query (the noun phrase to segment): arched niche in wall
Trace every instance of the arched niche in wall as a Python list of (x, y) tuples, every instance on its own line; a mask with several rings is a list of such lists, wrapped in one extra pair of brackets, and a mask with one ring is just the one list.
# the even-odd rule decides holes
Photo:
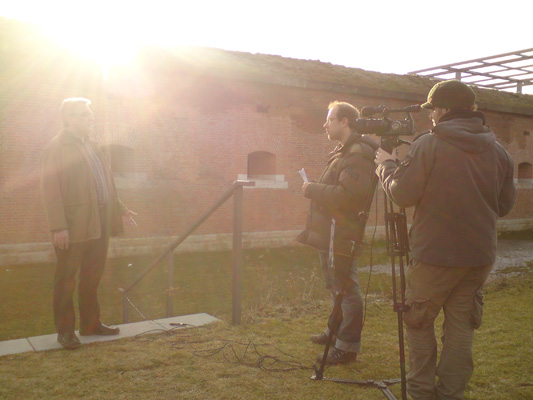
[(523, 162), (518, 165), (517, 184), (519, 188), (533, 188), (533, 167), (531, 163), (527, 162)]
[(255, 182), (255, 188), (270, 188), (281, 189), (288, 188), (288, 182), (285, 181), (285, 176), (276, 174), (276, 155), (266, 151), (254, 151), (256, 152), (249, 153), (247, 159), (247, 174), (238, 174), (238, 179), (243, 180), (247, 180)]

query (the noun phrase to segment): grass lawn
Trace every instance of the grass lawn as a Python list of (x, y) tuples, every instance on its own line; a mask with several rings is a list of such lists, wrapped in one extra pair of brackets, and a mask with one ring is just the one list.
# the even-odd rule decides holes
[[(174, 310), (176, 315), (206, 312), (225, 321), (200, 328), (181, 330), (105, 343), (94, 343), (73, 351), (60, 350), (0, 357), (0, 399), (345, 399), (381, 399), (385, 396), (377, 389), (310, 380), (314, 360), (322, 348), (309, 343), (309, 335), (322, 331), (330, 309), (328, 295), (324, 288), (316, 252), (306, 247), (264, 250), (246, 250), (243, 257), (243, 323), (239, 326), (231, 326), (231, 254), (227, 252), (177, 255), (175, 266)], [(467, 392), (467, 399), (533, 399), (532, 305), (533, 273), (530, 266), (519, 276), (499, 279), (490, 283), (486, 289), (484, 322), (476, 337), (474, 349), (476, 368)], [(366, 319), (363, 335), (363, 352), (354, 364), (326, 369), (326, 377), (375, 380), (399, 378), (397, 319), (391, 305), (391, 277), (383, 274), (372, 276), (367, 300)], [(0, 341), (54, 332), (51, 309), (52, 265), (2, 267), (0, 278), (2, 328), (0, 332)], [(110, 324), (121, 324), (121, 298), (117, 288), (127, 286), (149, 262), (148, 258), (110, 260), (100, 288), (103, 321)], [(148, 319), (164, 318), (166, 274), (163, 265), (145, 279), (130, 298)], [(387, 262), (381, 247), (374, 256), (374, 262)], [(369, 273), (360, 273), (361, 288), (366, 291)], [(131, 309), (131, 321), (142, 320), (141, 316)], [(400, 399), (400, 384), (390, 387)], [(368, 254), (360, 259), (360, 265), (368, 264)]]
[[(257, 309), (271, 304), (304, 302), (310, 299), (323, 299), (325, 295), (317, 252), (304, 246), (291, 248), (247, 250), (243, 251), (243, 314), (248, 309)], [(52, 302), (53, 278), (55, 265), (50, 263), (24, 266), (0, 266), (0, 316), (4, 322), (0, 334), (0, 341), (47, 334), (55, 332), (53, 321)], [(231, 252), (192, 253), (176, 255), (173, 291), (175, 316), (204, 312), (231, 322)], [(102, 321), (107, 324), (122, 324), (122, 300), (119, 288), (128, 286), (155, 257), (134, 257), (109, 260), (99, 287)], [(166, 308), (167, 272), (164, 262), (145, 277), (128, 295), (135, 306), (147, 319), (165, 318)], [(382, 243), (378, 243), (373, 255), (373, 264), (389, 262)], [(130, 323), (145, 319), (130, 305)], [(371, 255), (367, 253), (360, 260), (360, 265), (368, 265)]]

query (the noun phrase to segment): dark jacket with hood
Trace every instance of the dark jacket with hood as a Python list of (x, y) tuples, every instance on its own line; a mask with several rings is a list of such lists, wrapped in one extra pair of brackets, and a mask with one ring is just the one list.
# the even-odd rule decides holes
[(339, 144), (330, 155), (327, 165), (318, 182), (313, 182), (308, 185), (305, 193), (306, 197), (311, 199), (311, 203), (307, 223), (307, 228), (298, 236), (297, 241), (323, 251), (329, 251), (330, 235), (332, 218), (335, 219), (334, 253), (349, 256), (352, 246), (352, 241), (359, 245), (364, 234), (364, 225), (361, 221), (359, 214), (364, 208), (375, 169), (373, 158), (378, 146), (371, 138), (353, 132), (344, 145)]
[(452, 111), (442, 117), (431, 133), (422, 136), (412, 144), (408, 154), (399, 166), (393, 161), (389, 160), (378, 166), (377, 171), (387, 195), (401, 207), (415, 206), (415, 212), (410, 232), (410, 242), (413, 259), (433, 265), (474, 267), (494, 264), (497, 238), (496, 225), (497, 218), (507, 215), (513, 207), (516, 191), (513, 179), (513, 162), (507, 151), (497, 142), (494, 134), (485, 124), (485, 117), (481, 112)]

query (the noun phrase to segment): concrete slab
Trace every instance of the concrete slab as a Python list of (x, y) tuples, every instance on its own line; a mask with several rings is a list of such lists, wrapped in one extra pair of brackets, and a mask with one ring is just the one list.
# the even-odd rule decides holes
[(0, 342), (0, 357), (5, 355), (22, 353), (30, 351), (34, 351), (34, 350), (29, 341), (25, 338), (23, 339), (19, 339), (11, 340)]
[[(167, 330), (176, 328), (176, 326), (170, 324), (182, 324), (183, 328), (190, 326), (200, 326), (219, 321), (219, 319), (204, 313), (167, 318), (157, 320), (136, 322), (127, 324), (117, 325), (120, 329), (120, 334), (113, 336), (81, 336), (76, 332), (82, 344), (86, 344), (96, 342), (112, 341), (132, 337), (143, 334), (152, 334), (161, 333)], [(62, 347), (57, 341), (57, 333), (47, 335), (31, 337), (26, 339), (19, 339), (0, 342), (0, 356), (11, 354), (16, 354), (31, 351), (45, 351), (49, 350), (62, 349)]]
[(31, 337), (27, 339), (35, 351), (41, 351), (59, 349), (63, 347), (57, 342), (57, 334), (55, 333), (46, 335)]
[(200, 326), (212, 323), (221, 321), (221, 320), (208, 314), (204, 313), (198, 313), (200, 314), (195, 314), (155, 320), (153, 321), (158, 324), (167, 330), (169, 329), (176, 328), (176, 324), (183, 324), (183, 327), (186, 328), (192, 326)]

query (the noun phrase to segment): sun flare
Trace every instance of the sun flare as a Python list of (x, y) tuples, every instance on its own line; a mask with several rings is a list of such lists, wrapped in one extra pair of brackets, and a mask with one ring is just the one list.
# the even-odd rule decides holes
[(127, 64), (132, 60), (139, 49), (145, 45), (159, 42), (161, 31), (165, 25), (164, 16), (159, 15), (155, 18), (148, 15), (147, 11), (126, 1), (101, 1), (97, 0), (89, 5), (81, 6), (76, 2), (58, 1), (54, 2), (55, 7), (47, 6), (37, 3), (30, 7), (12, 4), (10, 12), (3, 13), (10, 17), (35, 24), (48, 37), (56, 43), (81, 57), (97, 62), (104, 66), (110, 67), (119, 64)]
[(125, 27), (111, 26), (96, 24), (90, 27), (86, 26), (75, 26), (55, 25), (51, 24), (43, 27), (46, 33), (55, 41), (74, 53), (82, 57), (99, 63), (104, 67), (109, 67), (122, 64), (126, 64), (132, 60), (140, 47), (146, 43), (140, 35), (136, 35), (130, 30)]

